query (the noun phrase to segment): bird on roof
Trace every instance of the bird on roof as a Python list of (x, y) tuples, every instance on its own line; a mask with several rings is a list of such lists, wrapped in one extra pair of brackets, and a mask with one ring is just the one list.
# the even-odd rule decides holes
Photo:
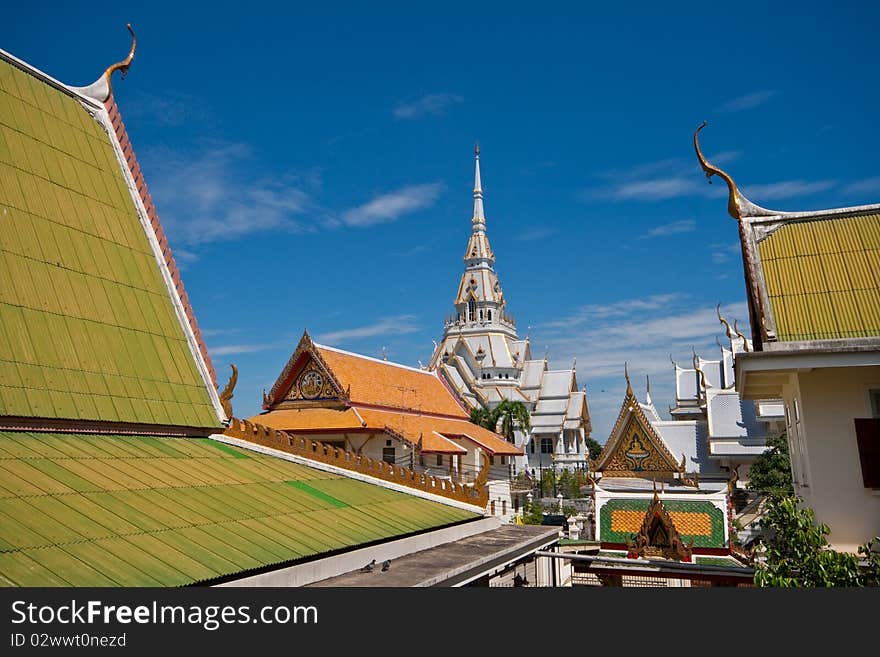
[(390, 568), (391, 562), (390, 558), (389, 560), (385, 560), (382, 565), (382, 572), (387, 572)]
[(361, 568), (361, 572), (372, 572), (376, 561), (377, 560), (373, 559), (367, 564)]

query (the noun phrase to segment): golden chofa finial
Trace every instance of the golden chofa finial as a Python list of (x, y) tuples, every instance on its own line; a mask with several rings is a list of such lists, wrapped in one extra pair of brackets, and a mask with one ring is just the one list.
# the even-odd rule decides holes
[(120, 70), (124, 78), (133, 60), (135, 54), (137, 43), (136, 36), (132, 28), (130, 22), (126, 26), (132, 37), (132, 43), (129, 53), (126, 58), (108, 67), (104, 73), (93, 83), (85, 87), (74, 87), (73, 89), (79, 93), (100, 103), (104, 103), (109, 99), (112, 92), (111, 77), (114, 71)]
[(130, 33), (132, 38), (132, 43), (129, 54), (125, 59), (110, 66), (104, 73), (109, 82), (110, 77), (115, 70), (120, 70), (123, 78), (125, 77), (134, 57), (137, 44), (136, 36), (132, 28), (130, 23), (126, 23), (126, 27)]
[(739, 203), (739, 192), (732, 178), (727, 173), (711, 164), (706, 160), (700, 148), (698, 135), (703, 128), (707, 125), (707, 121), (704, 120), (694, 133), (694, 146), (698, 160), (710, 184), (712, 183), (711, 177), (716, 174), (726, 182), (729, 191), (728, 206), (728, 211), (732, 218), (739, 220), (742, 217)]
[(632, 395), (633, 393), (628, 372), (628, 365), (626, 361), (624, 365), (625, 374), (625, 378), (627, 385), (627, 395)]
[(704, 374), (702, 370), (699, 365), (699, 360), (694, 348), (692, 347), (693, 358), (692, 362), (694, 370), (699, 374), (703, 390), (706, 390), (709, 386), (707, 382)]
[(747, 337), (738, 330), (737, 321), (735, 318), (734, 323), (734, 330), (735, 334), (743, 340), (743, 350), (747, 352), (749, 351), (748, 342)]
[(726, 333), (728, 338), (733, 338), (734, 332), (727, 320), (721, 315), (720, 308), (721, 305), (719, 301), (716, 307), (716, 311), (719, 322), (724, 325), (726, 329)]

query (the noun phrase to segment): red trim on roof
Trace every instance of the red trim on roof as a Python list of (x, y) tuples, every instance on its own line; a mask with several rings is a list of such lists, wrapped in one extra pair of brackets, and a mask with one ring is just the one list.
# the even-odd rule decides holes
[(174, 282), (176, 291), (182, 303), (191, 328), (205, 363), (210, 374), (213, 385), (217, 388), (216, 373), (210, 358), (206, 345), (187, 295), (175, 261), (173, 257), (154, 205), (152, 201), (128, 136), (117, 105), (112, 93), (104, 103), (115, 132), (116, 136), (126, 158), (126, 162), (130, 172), (133, 177), (161, 250)]

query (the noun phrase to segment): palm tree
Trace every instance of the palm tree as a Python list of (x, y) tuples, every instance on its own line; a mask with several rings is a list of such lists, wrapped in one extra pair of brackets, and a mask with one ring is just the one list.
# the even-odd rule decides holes
[(524, 403), (517, 401), (503, 400), (493, 409), (492, 414), (494, 420), (494, 427), (497, 427), (500, 419), (501, 425), (500, 433), (510, 442), (514, 443), (514, 433), (516, 429), (520, 429), (525, 432), (528, 432), (530, 428), (530, 415), (528, 409)]
[(472, 408), (470, 414), (470, 421), (475, 424), (494, 431), (497, 423), (497, 418), (493, 417), (493, 412), (483, 406), (477, 406)]

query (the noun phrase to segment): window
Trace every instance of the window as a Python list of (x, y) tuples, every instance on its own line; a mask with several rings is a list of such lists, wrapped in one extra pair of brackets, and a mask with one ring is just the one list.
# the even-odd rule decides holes
[(869, 488), (880, 488), (880, 415), (873, 418), (854, 418), (859, 455), (864, 487)]
[(872, 416), (875, 418), (880, 418), (880, 389), (873, 389), (869, 391), (870, 403)]
[(494, 465), (495, 464), (493, 455), (489, 455), (489, 463), (490, 465)]
[(534, 439), (530, 441), (530, 453), (534, 454), (535, 452), (535, 443)]
[(388, 447), (392, 446), (392, 441), (391, 439), (387, 439), (386, 441), (386, 445), (384, 446)]
[(540, 448), (542, 454), (548, 454), (553, 453), (553, 439), (550, 437), (542, 437), (541, 440), (541, 444)]
[(441, 454), (437, 454), (436, 459), (436, 465), (438, 466), (442, 466), (443, 464), (443, 457)]
[(491, 321), (492, 317), (492, 313), (491, 309), (489, 310), (487, 310), (487, 320)]
[(382, 461), (393, 464), (396, 460), (395, 451), (395, 447), (384, 447), (382, 454)]
[(468, 302), (468, 321), (475, 321), (476, 315), (476, 302), (472, 300)]

